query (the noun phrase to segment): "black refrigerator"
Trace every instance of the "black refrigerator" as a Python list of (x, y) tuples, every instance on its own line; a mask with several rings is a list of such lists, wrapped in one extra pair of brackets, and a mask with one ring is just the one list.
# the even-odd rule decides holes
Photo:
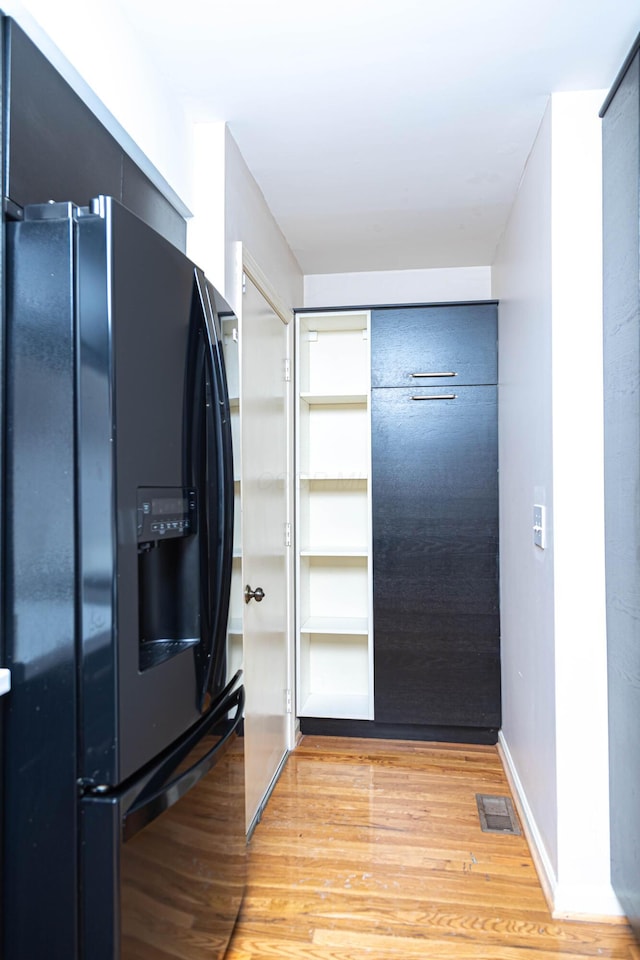
[(229, 310), (195, 264), (116, 201), (101, 195), (84, 209), (65, 202), (24, 207), (21, 218), (7, 224), (5, 414), (4, 635), (13, 688), (5, 699), (4, 762), (2, 957), (6, 960), (45, 956), (50, 960), (215, 960), (224, 954), (242, 898), (245, 875), (245, 827), (242, 719), (245, 694), (239, 676), (227, 676), (226, 639), (232, 559), (233, 481), (230, 416), (221, 339), (221, 317)]

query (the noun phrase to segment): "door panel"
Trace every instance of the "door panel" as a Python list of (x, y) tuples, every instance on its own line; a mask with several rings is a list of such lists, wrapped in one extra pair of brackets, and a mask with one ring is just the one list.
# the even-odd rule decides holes
[(497, 378), (497, 304), (489, 302), (468, 304), (452, 304), (380, 309), (372, 311), (372, 328), (371, 359), (372, 387), (480, 384), (495, 383)]
[(247, 825), (251, 824), (287, 751), (287, 729), (286, 692), (288, 688), (288, 601), (287, 586), (289, 561), (285, 538), (288, 490), (287, 405), (289, 384), (284, 381), (284, 359), (287, 355), (287, 327), (269, 305), (255, 285), (247, 278), (242, 307), (241, 334), (242, 502), (242, 553), (243, 585), (264, 589), (264, 599), (259, 602), (254, 599), (244, 606), (244, 662), (246, 695), (245, 726)]
[(80, 800), (81, 938), (83, 960), (182, 960), (205, 956), (210, 960), (222, 960), (243, 896), (246, 874), (243, 737), (238, 735), (242, 720), (243, 692), (240, 687), (154, 766), (123, 789), (106, 795), (88, 794)]
[[(197, 483), (191, 473), (189, 432), (193, 408), (191, 398), (185, 408), (185, 375), (190, 366), (191, 331), (193, 327), (194, 268), (192, 262), (120, 204), (105, 197), (91, 216), (78, 217), (76, 245), (78, 334), (78, 442), (80, 583), (82, 608), (82, 774), (96, 783), (118, 784), (130, 776), (199, 718), (194, 638), (200, 633), (197, 546), (203, 529), (184, 537), (148, 540), (159, 559), (148, 566), (139, 548), (137, 530), (139, 495), (145, 489), (173, 488), (175, 498)], [(174, 592), (176, 604), (194, 612), (175, 624), (163, 623), (168, 632), (143, 636), (150, 624), (140, 619), (140, 599), (154, 582), (160, 593)], [(160, 639), (180, 641), (173, 656), (148, 668), (143, 643)], [(202, 522), (207, 494), (200, 476), (198, 516)], [(118, 589), (112, 589), (115, 569)]]
[(441, 399), (450, 393), (445, 386), (433, 388), (385, 388), (372, 390), (372, 493), (373, 497), (375, 717), (380, 722), (481, 727), (498, 727), (500, 715), (500, 680), (497, 551), (497, 427), (495, 386), (455, 387), (455, 399)]

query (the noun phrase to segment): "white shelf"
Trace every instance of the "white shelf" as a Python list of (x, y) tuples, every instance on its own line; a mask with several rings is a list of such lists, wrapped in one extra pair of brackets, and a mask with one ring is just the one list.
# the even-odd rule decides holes
[[(334, 633), (302, 633), (299, 654), (300, 684), (299, 689), (299, 711), (302, 716), (342, 717), (366, 719), (372, 719), (371, 675), (369, 659), (369, 638), (366, 632), (360, 634)], [(318, 618), (316, 625), (324, 628), (331, 627), (326, 618)], [(336, 627), (346, 625), (335, 623)]]
[(361, 479), (335, 480), (306, 481), (301, 492), (298, 522), (298, 538), (302, 556), (368, 556), (369, 501), (366, 481)]
[(369, 471), (369, 421), (368, 406), (365, 401), (351, 404), (303, 404), (299, 421), (299, 464), (301, 472), (311, 475), (318, 474), (367, 475)]
[(335, 617), (313, 616), (306, 619), (301, 625), (301, 633), (310, 634), (345, 636), (368, 636), (368, 617)]
[(332, 557), (338, 559), (342, 557), (347, 558), (368, 557), (368, 550), (364, 547), (340, 547), (331, 548), (313, 548), (301, 549), (300, 554), (301, 557)]
[(300, 399), (310, 406), (316, 405), (321, 406), (325, 405), (346, 406), (353, 404), (367, 404), (367, 394), (322, 394), (300, 393)]
[(365, 695), (348, 695), (310, 694), (300, 706), (299, 712), (301, 716), (306, 717), (352, 719), (359, 719), (363, 720), (370, 719), (369, 706), (369, 697)]
[(326, 471), (320, 471), (313, 473), (303, 473), (299, 474), (299, 480), (304, 483), (323, 483), (340, 485), (344, 488), (353, 487), (357, 485), (367, 484), (368, 480), (368, 472), (358, 471), (349, 474), (339, 471), (330, 472)]
[(369, 312), (360, 310), (298, 315), (297, 364), (298, 411), (296, 445), (298, 480), (296, 488), (298, 620), (297, 679), (298, 711), (300, 716), (359, 719), (373, 719), (373, 662), (371, 616), (371, 541)]
[(369, 594), (368, 557), (364, 555), (335, 557), (335, 556), (314, 555), (301, 557), (299, 562), (300, 616), (303, 622), (318, 616), (339, 619), (357, 619), (369, 617)]
[(356, 311), (352, 313), (303, 315), (299, 316), (299, 393), (317, 395), (329, 394), (338, 395), (368, 392), (369, 378), (369, 311)]

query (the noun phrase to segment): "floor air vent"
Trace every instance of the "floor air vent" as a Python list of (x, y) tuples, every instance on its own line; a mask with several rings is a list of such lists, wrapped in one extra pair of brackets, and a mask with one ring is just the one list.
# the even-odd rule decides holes
[(476, 794), (477, 807), (483, 832), (512, 834), (519, 835), (521, 832), (511, 799), (507, 797)]

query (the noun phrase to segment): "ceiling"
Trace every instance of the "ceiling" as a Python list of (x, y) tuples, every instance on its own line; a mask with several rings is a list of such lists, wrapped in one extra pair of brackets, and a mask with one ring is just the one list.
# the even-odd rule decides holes
[(305, 274), (491, 264), (548, 97), (553, 90), (608, 89), (640, 29), (640, 2), (634, 0), (397, 0), (179, 0), (120, 0), (124, 13), (165, 78), (195, 120), (225, 120)]

